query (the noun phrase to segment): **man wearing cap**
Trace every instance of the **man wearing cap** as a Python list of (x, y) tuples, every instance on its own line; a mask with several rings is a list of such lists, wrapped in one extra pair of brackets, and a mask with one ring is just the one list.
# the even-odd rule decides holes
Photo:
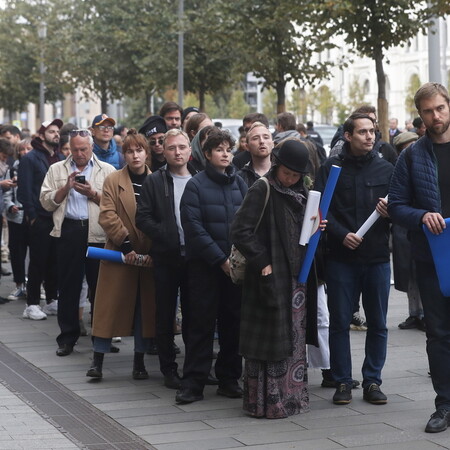
[(122, 154), (118, 151), (116, 142), (113, 138), (114, 132), (114, 127), (116, 123), (114, 119), (109, 117), (105, 114), (95, 116), (93, 120), (91, 128), (92, 136), (94, 140), (94, 145), (93, 152), (99, 160), (110, 164), (117, 170), (121, 168), (125, 165)]
[(154, 172), (165, 165), (166, 162), (163, 151), (163, 145), (164, 135), (168, 129), (165, 120), (160, 116), (154, 115), (156, 116), (151, 116), (146, 119), (143, 125), (139, 130), (139, 133), (145, 135), (148, 141), (151, 153), (151, 163), (150, 167), (152, 172)]
[[(30, 226), (29, 242), (30, 252), (30, 258), (28, 272), (27, 295), (27, 306), (23, 313), (23, 317), (34, 320), (46, 319), (48, 315), (57, 315), (57, 283), (56, 244), (55, 239), (49, 235), (53, 227), (52, 215), (41, 206), (39, 199), (39, 194), (43, 180), (50, 166), (64, 158), (58, 153), (59, 139), (59, 131), (64, 123), (59, 119), (43, 122), (38, 131), (38, 136), (31, 141), (33, 149), (21, 158), (18, 173), (18, 187), (17, 196), (18, 200), (23, 206), (25, 217)], [(46, 304), (42, 311), (40, 304), (41, 285), (44, 281)]]
[[(330, 317), (329, 339), (331, 372), (338, 386), (332, 401), (338, 405), (350, 404), (352, 397), (352, 369), (349, 330), (354, 308), (355, 298), (362, 294), (362, 300), (367, 319), (367, 331), (365, 347), (365, 358), (362, 369), (363, 379), (363, 399), (372, 404), (385, 404), (388, 400), (379, 387), (382, 383), (381, 372), (386, 359), (387, 337), (386, 318), (390, 284), (389, 228), (386, 199), (393, 165), (378, 156), (378, 152), (374, 149), (375, 133), (375, 124), (373, 118), (367, 114), (354, 113), (346, 121), (343, 128), (345, 141), (340, 154), (329, 158), (320, 168), (316, 181), (315, 188), (323, 193), (332, 165), (340, 166), (341, 170), (328, 213), (326, 274), (325, 279), (328, 289), (328, 302)], [(375, 209), (381, 216), (363, 237), (355, 233)]]
[(57, 239), (57, 250), (60, 297), (58, 315), (58, 323), (61, 331), (57, 338), (58, 348), (56, 352), (57, 356), (66, 356), (70, 354), (80, 335), (80, 327), (78, 314), (80, 296), (84, 275), (89, 287), (92, 310), (98, 274), (98, 261), (86, 259), (87, 246), (103, 247), (106, 240), (105, 233), (98, 222), (103, 183), (106, 177), (115, 170), (113, 166), (99, 160), (93, 153), (93, 140), (89, 129), (71, 130), (69, 143), (71, 155), (66, 159), (51, 166), (44, 179), (40, 193), (40, 200), (44, 208), (52, 214), (54, 224), (51, 233)]
[(167, 102), (162, 105), (159, 114), (165, 121), (168, 129), (178, 128), (177, 129), (181, 128), (181, 116), (184, 110), (177, 103), (173, 102)]

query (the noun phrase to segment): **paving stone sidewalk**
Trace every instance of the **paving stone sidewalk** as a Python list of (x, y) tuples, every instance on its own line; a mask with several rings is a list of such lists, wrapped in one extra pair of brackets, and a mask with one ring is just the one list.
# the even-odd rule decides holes
[[(424, 333), (417, 330), (399, 330), (397, 325), (407, 317), (407, 296), (392, 289), (388, 316), (389, 338), (387, 362), (383, 374), (383, 390), (388, 396), (388, 404), (383, 406), (370, 405), (362, 400), (362, 389), (353, 390), (353, 402), (347, 406), (336, 406), (330, 401), (335, 390), (320, 388), (321, 374), (319, 370), (309, 371), (311, 412), (281, 420), (252, 419), (244, 415), (241, 408), (241, 401), (216, 396), (214, 387), (208, 386), (205, 390), (205, 400), (188, 405), (175, 405), (174, 392), (163, 387), (156, 356), (146, 356), (146, 363), (150, 376), (150, 380), (136, 381), (131, 378), (133, 346), (132, 338), (125, 338), (118, 346), (122, 349), (119, 354), (105, 356), (104, 378), (100, 383), (88, 379), (85, 375), (91, 361), (90, 337), (81, 337), (74, 353), (61, 359), (55, 355), (58, 328), (55, 316), (41, 322), (22, 319), (24, 301), (16, 301), (0, 306), (0, 341), (9, 349), (50, 377), (116, 423), (133, 433), (147, 443), (145, 447), (163, 450), (192, 449), (226, 449), (244, 447), (252, 449), (308, 449), (320, 450), (349, 448), (356, 449), (413, 450), (450, 449), (450, 430), (436, 434), (424, 433), (425, 425), (434, 408), (434, 394), (428, 374)], [(77, 448), (63, 428), (57, 428), (14, 394), (0, 386), (0, 448)], [(19, 408), (24, 408), (38, 427), (30, 427), (22, 417), (15, 420), (19, 435), (21, 426), (25, 436), (31, 432), (41, 436), (40, 429), (45, 429), (50, 439), (47, 447), (29, 445), (25, 447), (1, 446), (12, 416), (2, 409), (3, 398)], [(365, 332), (351, 332), (355, 378), (361, 380), (360, 368), (362, 364)], [(0, 296), (6, 297), (13, 287), (10, 277), (5, 277), (0, 286)], [(85, 448), (122, 448), (131, 450), (143, 447), (125, 444), (121, 447), (89, 446)], [(177, 336), (176, 340), (183, 350), (181, 337)], [(182, 367), (183, 352), (177, 360)], [(3, 423), (3, 417), (8, 417), (8, 422)], [(57, 447), (58, 441), (65, 443)]]

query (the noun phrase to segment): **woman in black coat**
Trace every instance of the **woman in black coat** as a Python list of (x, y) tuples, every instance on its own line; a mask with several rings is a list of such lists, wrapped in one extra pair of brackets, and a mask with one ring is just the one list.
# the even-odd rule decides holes
[(242, 370), (242, 359), (238, 354), (241, 288), (233, 284), (230, 278), (229, 258), (231, 246), (229, 235), (231, 223), (247, 191), (246, 183), (239, 177), (231, 163), (234, 141), (227, 132), (214, 128), (209, 133), (203, 148), (206, 159), (205, 170), (190, 179), (186, 185), (181, 201), (181, 220), (184, 232), (188, 279), (189, 300), (183, 311), (183, 329), (187, 323), (185, 348), (186, 352), (181, 387), (176, 396), (177, 403), (189, 403), (203, 399), (203, 392), (212, 364), (214, 330), (217, 321), (220, 349), (215, 366), (215, 374), (219, 381), (218, 394), (233, 398), (242, 398), (242, 390), (238, 383)]
[(240, 335), (240, 352), (245, 358), (244, 385), (244, 410), (253, 417), (282, 418), (309, 410), (309, 398), (307, 386), (306, 343), (317, 345), (317, 283), (313, 269), (306, 287), (298, 285), (297, 278), (304, 256), (304, 247), (300, 247), (299, 240), (308, 193), (304, 180), (308, 164), (308, 149), (298, 140), (285, 140), (274, 151), (275, 163), (266, 176), (269, 182), (270, 196), (260, 226), (255, 233), (255, 227), (263, 209), (267, 188), (264, 180), (258, 180), (250, 189), (232, 225), (231, 240), (248, 261), (243, 288)]

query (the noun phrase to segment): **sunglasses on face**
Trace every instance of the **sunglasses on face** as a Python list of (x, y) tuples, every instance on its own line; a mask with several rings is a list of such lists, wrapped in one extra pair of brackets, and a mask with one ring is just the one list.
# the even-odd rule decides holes
[(163, 145), (164, 141), (163, 137), (158, 139), (149, 139), (149, 144), (153, 146), (157, 144), (158, 143), (159, 145)]
[(69, 131), (69, 136), (72, 137), (79, 136), (84, 137), (91, 136), (91, 132), (89, 130), (85, 129), (75, 129), (77, 130), (73, 130)]
[(114, 127), (112, 126), (107, 126), (101, 125), (97, 127), (95, 127), (102, 131), (109, 131), (114, 130)]

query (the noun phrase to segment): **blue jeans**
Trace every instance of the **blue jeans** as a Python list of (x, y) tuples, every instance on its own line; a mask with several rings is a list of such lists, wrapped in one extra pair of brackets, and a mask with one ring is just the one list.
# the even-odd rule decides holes
[(424, 317), (426, 326), (427, 344), (427, 351), (432, 381), (434, 389), (437, 395), (435, 401), (436, 408), (444, 408), (450, 410), (450, 297), (444, 297), (440, 290), (435, 268), (433, 263), (429, 263), (416, 261), (417, 279), (424, 312)]
[[(134, 352), (142, 353), (146, 353), (149, 349), (150, 342), (150, 338), (144, 338), (142, 335), (142, 317), (140, 297), (140, 293), (138, 288), (138, 292), (136, 300), (134, 318), (133, 330), (134, 332)], [(111, 349), (112, 338), (105, 338), (94, 336), (93, 339), (93, 348), (94, 352), (103, 353), (109, 353)]]
[(381, 385), (381, 372), (385, 362), (387, 345), (387, 330), (386, 321), (390, 282), (390, 266), (389, 262), (374, 264), (353, 264), (327, 260), (326, 276), (330, 322), (329, 338), (330, 348), (330, 364), (333, 377), (338, 383), (352, 384), (352, 366), (349, 331), (354, 308), (354, 299), (362, 293), (362, 303), (366, 314), (367, 330), (365, 346), (365, 357), (362, 369), (363, 381), (362, 386), (366, 387), (373, 383)]

